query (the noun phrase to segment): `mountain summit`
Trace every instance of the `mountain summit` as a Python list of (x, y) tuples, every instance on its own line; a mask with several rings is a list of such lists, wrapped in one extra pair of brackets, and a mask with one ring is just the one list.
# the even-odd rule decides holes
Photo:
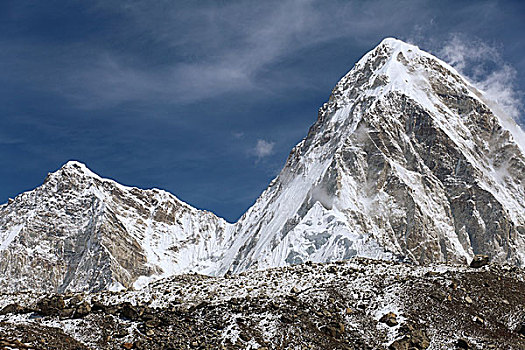
[(311, 260), (322, 261), (360, 256), (409, 259), (417, 264), (441, 261), (462, 262), (479, 253), (489, 254), (492, 259), (521, 265), (525, 264), (525, 177), (525, 156), (512, 135), (489, 107), (482, 92), (471, 85), (450, 66), (415, 46), (389, 38), (365, 55), (334, 88), (328, 102), (319, 110), (318, 120), (311, 128), (306, 138), (293, 149), (282, 172), (236, 225), (235, 242), (224, 259), (221, 272), (227, 269), (237, 272), (252, 267), (278, 266)]
[(210, 212), (195, 209), (165, 191), (155, 189), (147, 190), (123, 186), (111, 180), (104, 179), (93, 173), (82, 163), (71, 161), (54, 173), (48, 175), (43, 185), (32, 191), (21, 194), (7, 204), (0, 207), (0, 285), (6, 292), (33, 289), (43, 291), (88, 291), (106, 289), (120, 289), (134, 285), (139, 287), (153, 279), (193, 270), (207, 272), (210, 263), (217, 259), (228, 236), (224, 233), (230, 225)]
[(525, 153), (515, 140), (522, 137), (519, 127), (495, 107), (491, 101), (446, 63), (412, 45), (389, 37), (368, 53), (336, 85), (328, 101), (319, 110), (317, 121), (310, 129), (306, 138), (293, 149), (282, 171), (255, 203), (236, 224), (229, 224), (211, 213), (193, 208), (166, 192), (126, 187), (97, 176), (80, 163), (71, 162), (49, 176), (41, 187), (21, 195), (0, 208), (0, 285), (7, 290), (42, 288), (49, 290), (94, 290), (142, 285), (155, 278), (190, 271), (217, 275), (311, 261), (324, 262), (359, 256), (409, 261), (420, 264), (435, 262), (467, 262), (476, 254), (487, 254), (495, 261), (525, 266)]

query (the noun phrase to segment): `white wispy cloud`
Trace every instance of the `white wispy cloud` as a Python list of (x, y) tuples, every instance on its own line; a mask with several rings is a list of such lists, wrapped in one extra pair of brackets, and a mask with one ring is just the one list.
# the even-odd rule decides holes
[[(64, 44), (58, 47), (41, 48), (46, 53), (31, 79), (35, 79), (44, 72), (50, 72), (41, 83), (34, 84), (69, 97), (79, 105), (89, 108), (105, 107), (131, 101), (190, 103), (226, 94), (247, 91), (263, 94), (276, 94), (280, 90), (300, 85), (304, 88), (315, 86), (308, 75), (296, 74), (275, 82), (266, 81), (267, 70), (287, 58), (300, 56), (301, 51), (338, 40), (343, 46), (347, 41), (363, 43), (372, 38), (379, 43), (382, 32), (391, 32), (410, 23), (415, 15), (400, 10), (400, 6), (386, 0), (364, 2), (356, 1), (287, 0), (256, 2), (201, 2), (197, 4), (166, 1), (153, 2), (137, 0), (132, 2), (100, 1), (91, 10), (96, 14), (116, 13), (121, 20), (116, 31), (84, 44)], [(127, 43), (116, 49), (111, 45), (90, 45), (104, 41)], [(31, 43), (30, 50), (37, 49), (39, 44)], [(155, 50), (155, 55), (147, 53), (150, 49)], [(5, 52), (13, 52), (9, 47)]]
[(466, 36), (458, 34), (453, 34), (450, 39), (442, 49), (438, 51), (438, 55), (450, 64), (474, 84), (485, 92), (487, 96), (500, 105), (506, 113), (517, 121), (520, 119), (520, 114), (523, 109), (522, 99), (523, 94), (517, 87), (517, 77), (516, 70), (509, 64), (504, 61), (500, 52), (501, 48), (489, 44), (478, 39), (468, 38)]
[(523, 122), (523, 92), (519, 90), (517, 82), (517, 72), (512, 66), (503, 60), (500, 52), (501, 48), (489, 44), (478, 39), (469, 38), (459, 34), (453, 34), (447, 43), (438, 53), (441, 57), (484, 92), (490, 107), (498, 115), (503, 126), (509, 130), (520, 147), (525, 151), (525, 133), (519, 125)]
[(245, 133), (243, 132), (234, 131), (233, 130), (232, 135), (235, 139), (240, 139), (244, 137)]
[(0, 145), (14, 145), (22, 142), (22, 140), (18, 138), (12, 137), (8, 135), (4, 134), (0, 132)]
[(257, 158), (257, 159), (261, 159), (270, 155), (274, 152), (274, 149), (275, 143), (270, 141), (262, 140), (264, 139), (259, 139), (256, 144), (254, 148), (253, 152)]
[[(128, 102), (163, 103), (191, 103), (232, 93), (248, 92), (255, 96), (277, 95), (292, 88), (302, 89), (315, 88), (321, 72), (290, 71), (281, 73), (277, 79), (268, 80), (269, 73), (287, 66), (287, 60), (301, 61), (302, 55), (310, 50), (330, 50), (330, 44), (338, 47), (363, 46), (363, 52), (386, 36), (416, 36), (416, 43), (426, 42), (436, 28), (433, 11), (425, 1), (405, 0), (396, 1), (382, 0), (358, 1), (316, 0), (242, 1), (228, 2), (218, 1), (190, 2), (133, 0), (129, 1), (102, 0), (97, 2), (89, 2), (92, 16), (118, 17), (114, 30), (97, 33), (95, 37), (85, 41), (72, 43), (28, 42), (21, 48), (13, 47), (8, 40), (0, 43), (0, 62), (4, 55), (9, 62), (2, 62), (8, 68), (10, 62), (20, 69), (20, 74), (34, 86), (69, 97), (79, 105), (89, 108), (106, 107)], [(495, 12), (494, 4), (476, 4), (461, 7), (465, 20), (459, 24), (474, 29), (481, 25), (474, 14)], [(463, 56), (451, 56), (461, 66)], [(350, 69), (355, 61), (349, 60), (346, 69)]]

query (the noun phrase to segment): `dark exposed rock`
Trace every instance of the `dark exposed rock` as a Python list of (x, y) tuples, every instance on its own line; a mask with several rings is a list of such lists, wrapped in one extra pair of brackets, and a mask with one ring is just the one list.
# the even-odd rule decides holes
[(45, 297), (38, 301), (37, 306), (37, 312), (44, 316), (48, 316), (59, 315), (64, 308), (65, 310), (65, 303), (63, 295), (53, 295), (48, 297)]
[(397, 315), (395, 313), (389, 312), (381, 317), (379, 321), (386, 324), (390, 327), (396, 326), (398, 323), (397, 319)]
[(106, 306), (98, 301), (93, 301), (92, 305), (91, 307), (93, 312), (101, 311), (105, 310)]
[(473, 320), (474, 322), (479, 324), (482, 325), (485, 323), (485, 320), (481, 317), (477, 315), (476, 314), (473, 318)]
[(23, 307), (15, 303), (16, 304), (11, 304), (7, 305), (0, 310), (0, 315), (15, 314), (19, 314), (31, 312), (31, 310), (25, 307)]
[(489, 256), (485, 255), (476, 255), (473, 259), (471, 263), (470, 262), (470, 267), (475, 268), (479, 268), (485, 266), (489, 264), (490, 260)]
[(84, 300), (84, 296), (81, 294), (77, 294), (70, 297), (72, 298), (69, 299), (69, 303), (73, 305), (79, 304), (80, 303)]
[(456, 343), (456, 347), (460, 349), (464, 349), (466, 350), (471, 349), (471, 345), (470, 344), (467, 340), (461, 338), (459, 339), (458, 339)]
[(321, 332), (333, 338), (342, 338), (343, 335), (345, 330), (344, 324), (332, 322), (332, 323), (325, 325), (324, 325), (319, 328)]
[(290, 316), (286, 315), (282, 315), (281, 318), (280, 318), (283, 323), (293, 323), (293, 320)]
[(243, 332), (242, 331), (239, 335), (240, 339), (246, 342), (250, 341), (251, 339), (251, 338), (247, 333)]
[(0, 322), (0, 349), (11, 349), (52, 350), (90, 350), (88, 347), (66, 334), (61, 330), (53, 327), (49, 327), (41, 325), (37, 326), (29, 324), (22, 324), (16, 325)]
[[(60, 316), (60, 318), (66, 318), (64, 319), (73, 318), (75, 315), (75, 309), (70, 307), (66, 307), (58, 311), (58, 316)], [(77, 317), (81, 317), (80, 315)]]
[(92, 310), (90, 305), (87, 302), (83, 301), (78, 304), (75, 307), (74, 317), (79, 318), (87, 316), (91, 311)]
[(139, 316), (139, 312), (135, 306), (128, 302), (126, 302), (121, 305), (120, 312), (121, 316), (130, 320), (137, 320)]
[(430, 341), (425, 331), (411, 327), (410, 326), (407, 333), (403, 338), (396, 340), (391, 344), (389, 346), (389, 350), (396, 350), (427, 349), (430, 345)]
[(525, 322), (521, 323), (517, 328), (517, 333), (522, 336), (525, 337)]

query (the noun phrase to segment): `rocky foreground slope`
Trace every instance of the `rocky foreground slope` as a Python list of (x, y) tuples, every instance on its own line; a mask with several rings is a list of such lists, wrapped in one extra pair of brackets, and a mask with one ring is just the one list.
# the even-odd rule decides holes
[(434, 264), (427, 267), (358, 258), (343, 262), (322, 264), (312, 263), (259, 271), (253, 271), (225, 277), (209, 277), (193, 274), (172, 277), (155, 283), (139, 291), (92, 293), (94, 294), (68, 293), (59, 295), (7, 294), (0, 295), (0, 348), (21, 349), (361, 349), (525, 349), (525, 272), (514, 266), (489, 265), (476, 269), (460, 266)]

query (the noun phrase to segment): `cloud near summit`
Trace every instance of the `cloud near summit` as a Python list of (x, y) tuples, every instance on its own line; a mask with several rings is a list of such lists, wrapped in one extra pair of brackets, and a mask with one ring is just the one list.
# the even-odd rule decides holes
[(499, 104), (509, 116), (513, 117), (516, 121), (520, 122), (520, 114), (523, 110), (523, 104), (521, 99), (523, 94), (519, 89), (516, 82), (517, 77), (517, 73), (515, 69), (501, 57), (500, 48), (477, 39), (467, 38), (466, 36), (455, 33), (437, 53), (441, 57), (465, 76), (476, 86), (483, 90), (488, 96)]
[(275, 144), (276, 143), (260, 139), (257, 142), (255, 147), (253, 151), (254, 151), (255, 156), (259, 159), (266, 157), (270, 155), (274, 152), (274, 148)]

